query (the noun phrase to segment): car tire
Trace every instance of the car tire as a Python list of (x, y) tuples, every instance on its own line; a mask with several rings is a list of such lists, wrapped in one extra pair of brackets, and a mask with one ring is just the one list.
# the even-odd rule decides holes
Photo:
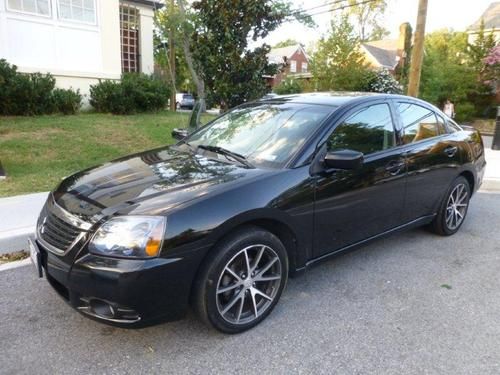
[(231, 334), (243, 332), (257, 325), (269, 315), (277, 303), (287, 282), (288, 276), (288, 259), (285, 247), (275, 235), (258, 227), (248, 226), (234, 232), (218, 243), (203, 266), (195, 282), (192, 304), (197, 315), (207, 324), (222, 332)]
[(438, 212), (430, 226), (431, 231), (442, 236), (448, 236), (452, 235), (458, 231), (465, 220), (468, 209), (471, 193), (470, 185), (466, 178), (462, 176), (460, 176), (455, 179), (446, 193), (444, 198), (440, 205)]

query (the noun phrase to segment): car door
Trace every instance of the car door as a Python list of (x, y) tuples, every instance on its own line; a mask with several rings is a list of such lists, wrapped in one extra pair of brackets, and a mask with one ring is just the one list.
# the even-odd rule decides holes
[(452, 134), (448, 134), (444, 120), (441, 116), (431, 109), (415, 103), (402, 101), (395, 103), (402, 129), (402, 140), (405, 145), (405, 153), (408, 172), (407, 181), (407, 192), (403, 217), (403, 221), (409, 221), (433, 214), (447, 189), (457, 174), (460, 163), (460, 157), (459, 146)]
[(384, 101), (359, 107), (347, 114), (335, 127), (322, 146), (328, 151), (346, 149), (363, 152), (364, 160), (362, 167), (354, 170), (323, 170), (316, 175), (315, 188), (314, 239), (314, 257), (320, 256), (373, 236), (399, 225), (404, 204), (406, 167), (404, 158), (401, 153), (399, 136), (394, 126), (393, 115), (390, 105)]

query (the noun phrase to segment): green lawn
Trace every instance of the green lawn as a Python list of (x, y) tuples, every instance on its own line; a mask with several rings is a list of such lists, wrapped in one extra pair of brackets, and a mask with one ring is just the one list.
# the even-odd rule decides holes
[[(124, 116), (118, 116), (105, 114), (85, 113), (72, 116), (0, 117), (0, 161), (7, 173), (7, 179), (0, 181), (0, 197), (26, 193), (51, 190), (64, 177), (84, 168), (121, 156), (175, 142), (170, 134), (173, 127), (183, 127), (187, 125), (188, 114), (164, 111), (159, 113)], [(203, 119), (205, 123), (210, 118), (207, 114)]]

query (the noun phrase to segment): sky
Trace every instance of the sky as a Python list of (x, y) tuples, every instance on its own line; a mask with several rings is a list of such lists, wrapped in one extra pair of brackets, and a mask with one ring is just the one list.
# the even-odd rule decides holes
[[(458, 31), (464, 30), (479, 18), (493, 0), (428, 0), (428, 7), (426, 33), (443, 28), (451, 28)], [(333, 12), (319, 15), (312, 17), (319, 27), (310, 29), (295, 22), (286, 23), (265, 38), (266, 43), (272, 45), (289, 38), (294, 39), (308, 46), (327, 31)], [(415, 28), (417, 14), (418, 0), (388, 0), (388, 7), (384, 16), (382, 24), (391, 32), (390, 38), (397, 38), (399, 25), (404, 22), (409, 22)], [(297, 9), (308, 9), (331, 2), (333, 0), (292, 0)], [(328, 9), (327, 7), (310, 10), (316, 12)]]

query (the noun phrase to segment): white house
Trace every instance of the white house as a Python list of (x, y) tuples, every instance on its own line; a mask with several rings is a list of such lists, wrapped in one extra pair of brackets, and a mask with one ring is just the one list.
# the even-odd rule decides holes
[(0, 57), (17, 66), (20, 72), (34, 72), (51, 73), (56, 79), (57, 87), (80, 89), (82, 94), (88, 94), (90, 85), (95, 83), (100, 79), (119, 79), (122, 72), (137, 72), (152, 73), (154, 68), (153, 45), (153, 19), (154, 11), (163, 5), (157, 1), (143, 0), (0, 0)]

